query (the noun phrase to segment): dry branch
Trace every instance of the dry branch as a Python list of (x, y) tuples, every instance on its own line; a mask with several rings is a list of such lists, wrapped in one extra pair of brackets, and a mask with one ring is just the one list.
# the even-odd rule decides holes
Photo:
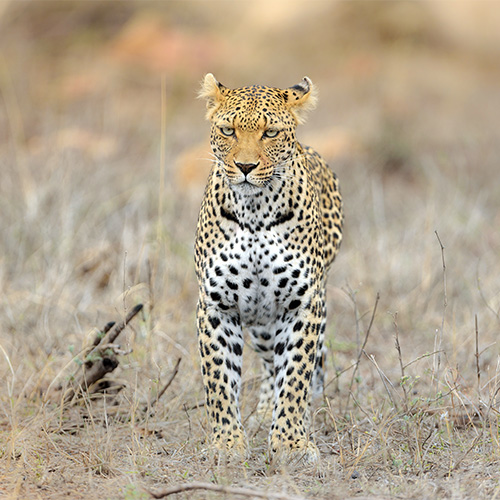
[(170, 386), (176, 376), (178, 372), (180, 363), (182, 358), (178, 358), (174, 367), (174, 369), (170, 377), (163, 387), (156, 396), (152, 398), (148, 404), (144, 407), (143, 411), (146, 412), (156, 404)]
[(92, 345), (94, 347), (98, 346), (103, 338), (108, 332), (116, 323), (112, 321), (106, 324), (102, 331), (99, 331), (95, 336)]
[(351, 378), (347, 399), (345, 408), (344, 413), (346, 416), (348, 409), (349, 405), (349, 401), (352, 395), (352, 390), (356, 374), (360, 363), (361, 357), (364, 352), (371, 330), (374, 320), (376, 313), (377, 308), (380, 298), (380, 292), (377, 292), (376, 299), (372, 313), (369, 325), (364, 338), (363, 344), (359, 350), (357, 358), (353, 372)]
[(90, 351), (85, 354), (83, 363), (81, 366), (81, 373), (74, 374), (74, 388), (71, 388), (63, 394), (63, 402), (67, 403), (73, 400), (77, 394), (83, 390), (88, 390), (108, 373), (112, 372), (119, 364), (118, 355), (123, 354), (114, 343), (118, 336), (125, 328), (128, 324), (143, 308), (143, 304), (137, 304), (127, 315), (124, 321), (120, 323), (110, 322), (106, 324), (102, 331), (97, 334), (93, 341)]
[(305, 500), (305, 498), (292, 495), (264, 491), (253, 488), (249, 488), (229, 486), (218, 485), (210, 483), (198, 482), (184, 484), (175, 486), (156, 492), (147, 491), (152, 497), (157, 499), (166, 497), (177, 493), (195, 490), (202, 490), (211, 491), (228, 495), (236, 495), (246, 497), (267, 499), (270, 500)]
[(408, 395), (406, 385), (407, 378), (405, 374), (405, 365), (403, 364), (401, 347), (399, 340), (399, 330), (397, 322), (397, 313), (394, 313), (393, 318), (393, 322), (395, 330), (395, 345), (398, 355), (398, 357), (401, 373), (400, 385), (403, 391), (404, 397), (403, 402), (404, 408), (404, 412), (408, 414), (409, 404)]
[(386, 391), (395, 409), (398, 410), (398, 406), (395, 400), (392, 395), (391, 391), (388, 386), (394, 390), (394, 386), (390, 380), (383, 372), (376, 361), (374, 355), (368, 355), (364, 350), (363, 353), (367, 358), (375, 367), (380, 377)]
[(477, 313), (475, 316), (475, 347), (476, 369), (477, 383), (478, 397), (480, 398), (481, 389), (480, 384), (480, 372), (481, 374), (479, 360), (480, 356), (479, 349), (479, 339), (478, 322)]
[[(114, 323), (107, 333), (101, 338), (96, 347), (103, 344), (113, 344), (118, 336), (124, 329), (128, 324), (143, 308), (143, 304), (137, 304), (127, 315), (124, 321), (116, 325)], [(95, 348), (89, 353), (90, 357), (95, 350)], [(110, 325), (109, 322), (106, 326)]]
[(439, 331), (439, 335), (437, 339), (437, 346), (435, 341), (435, 346), (434, 351), (437, 352), (434, 368), (434, 372), (433, 376), (435, 380), (437, 390), (439, 386), (439, 375), (441, 364), (441, 349), (443, 341), (444, 327), (447, 307), (448, 303), (447, 292), (447, 277), (446, 273), (445, 248), (436, 229), (435, 234), (439, 243), (441, 251), (442, 268), (443, 280), (443, 307), (441, 327)]

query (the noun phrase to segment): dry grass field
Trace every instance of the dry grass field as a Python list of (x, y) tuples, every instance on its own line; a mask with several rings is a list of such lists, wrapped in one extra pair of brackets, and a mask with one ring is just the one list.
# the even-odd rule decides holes
[[(181, 491), (167, 498), (214, 499), (254, 498), (347, 499), (487, 499), (500, 498), (500, 133), (500, 3), (407, 2), (85, 2), (0, 2), (0, 497), (16, 499), (147, 499), (153, 491), (202, 482), (220, 490)], [(340, 178), (346, 210), (345, 240), (329, 278), (328, 373), (324, 398), (314, 410), (314, 436), (323, 456), (318, 467), (272, 467), (266, 453), (267, 429), (255, 429), (250, 433), (252, 457), (244, 463), (217, 463), (206, 457), (207, 429), (195, 331), (196, 286), (192, 254), (196, 218), (209, 166), (204, 104), (195, 98), (200, 80), (208, 70), (228, 87), (256, 83), (286, 87), (307, 75), (319, 86), (320, 103), (298, 136), (321, 152)], [(119, 336), (119, 366), (109, 375), (108, 393), (81, 394), (72, 403), (62, 404), (62, 393), (81, 369), (83, 349), (109, 321), (122, 321), (138, 302), (145, 306)], [(247, 421), (257, 405), (256, 358), (249, 348), (245, 353), (243, 415)], [(175, 375), (162, 396), (159, 391)]]

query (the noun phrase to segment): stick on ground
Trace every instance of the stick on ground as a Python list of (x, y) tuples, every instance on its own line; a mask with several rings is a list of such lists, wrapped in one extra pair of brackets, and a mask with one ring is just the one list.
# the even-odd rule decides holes
[(249, 488), (219, 485), (210, 483), (198, 482), (194, 482), (170, 487), (156, 492), (147, 491), (152, 497), (157, 499), (166, 497), (177, 493), (196, 490), (202, 490), (211, 491), (233, 496), (236, 495), (246, 497), (267, 499), (270, 500), (305, 500), (305, 498), (291, 495), (264, 491), (253, 488)]
[(109, 322), (99, 334), (94, 339), (91, 350), (85, 356), (84, 362), (81, 367), (81, 374), (74, 376), (74, 387), (65, 392), (63, 396), (63, 402), (67, 403), (73, 400), (77, 393), (87, 389), (101, 379), (108, 373), (116, 369), (119, 363), (117, 355), (117, 350), (113, 343), (131, 320), (143, 309), (143, 304), (137, 304), (127, 315), (124, 321), (120, 323)]

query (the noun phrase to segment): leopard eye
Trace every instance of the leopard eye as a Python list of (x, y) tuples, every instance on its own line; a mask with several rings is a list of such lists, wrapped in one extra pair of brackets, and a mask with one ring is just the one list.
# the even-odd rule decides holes
[(264, 137), (270, 138), (274, 138), (279, 134), (279, 130), (273, 129), (267, 129), (263, 134)]
[(235, 131), (234, 128), (230, 127), (220, 127), (220, 132), (221, 130), (222, 134), (229, 137), (234, 135)]

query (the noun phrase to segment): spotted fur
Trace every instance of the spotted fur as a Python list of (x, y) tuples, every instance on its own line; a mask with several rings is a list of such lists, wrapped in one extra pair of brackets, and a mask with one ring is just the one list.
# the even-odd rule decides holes
[(197, 315), (198, 338), (207, 407), (215, 448), (245, 455), (248, 450), (238, 402), (240, 389), (244, 330), (249, 332), (252, 343), (262, 360), (264, 376), (258, 408), (259, 415), (272, 414), (269, 444), (271, 454), (299, 454), (310, 462), (319, 457), (317, 448), (309, 439), (305, 421), (312, 388), (319, 393), (322, 389), (325, 352), (323, 342), (326, 319), (325, 284), (328, 270), (338, 251), (342, 237), (342, 202), (336, 176), (315, 151), (298, 143), (295, 136), (296, 125), (303, 120), (304, 112), (315, 105), (315, 92), (311, 81), (305, 77), (299, 84), (287, 89), (253, 86), (233, 90), (225, 87), (209, 73), (205, 78), (200, 95), (207, 100), (207, 117), (211, 122), (211, 144), (215, 158), (200, 211), (195, 246), (195, 262), (199, 288)]

